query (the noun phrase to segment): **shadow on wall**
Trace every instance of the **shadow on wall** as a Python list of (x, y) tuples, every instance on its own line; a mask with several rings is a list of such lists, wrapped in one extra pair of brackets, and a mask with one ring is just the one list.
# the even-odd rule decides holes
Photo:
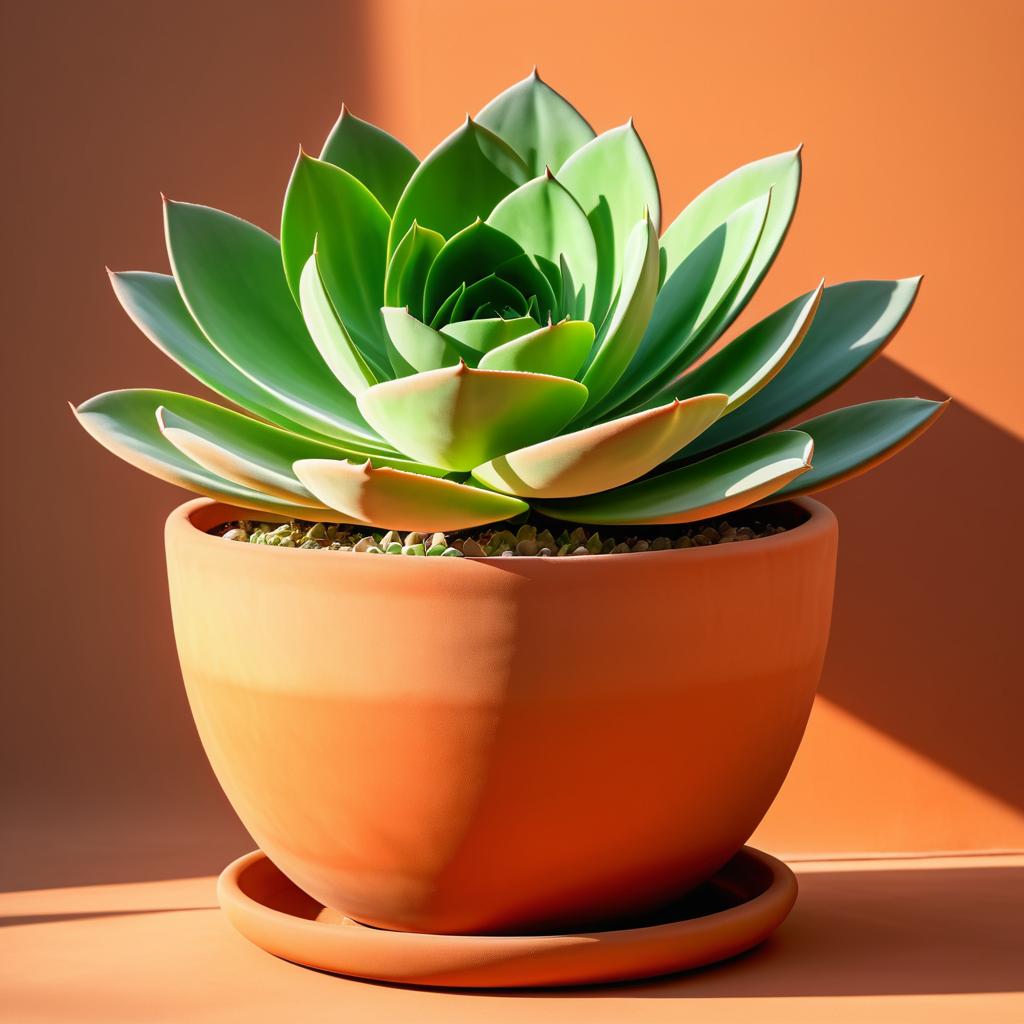
[[(840, 556), (833, 630), (820, 693), (850, 713), (1014, 807), (1024, 810), (1024, 773), (1020, 769), (1020, 724), (1024, 716), (1024, 696), (1010, 659), (1020, 648), (1019, 574), (1008, 571), (1017, 545), (1015, 518), (1024, 501), (1021, 442), (954, 400), (948, 411), (929, 433), (886, 465), (823, 496), (840, 519)], [(926, 382), (886, 358), (874, 362), (821, 409), (897, 395), (945, 398)]]

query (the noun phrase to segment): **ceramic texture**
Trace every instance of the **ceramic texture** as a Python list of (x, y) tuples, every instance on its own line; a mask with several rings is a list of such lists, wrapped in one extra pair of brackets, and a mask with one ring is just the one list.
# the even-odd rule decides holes
[(827, 507), (803, 498), (789, 509), (800, 525), (768, 539), (705, 548), (570, 559), (448, 559), (338, 554), (228, 543), (203, 531), (240, 513), (203, 498), (173, 512), (166, 533), (171, 599), (179, 655), (194, 717), (210, 762), (233, 807), (258, 844), (289, 879), (317, 901), (363, 923), (391, 929), (452, 934), (572, 931), (665, 905), (708, 878), (731, 858), (755, 829), (786, 775), (805, 726), (825, 653), (833, 593), (837, 526)]
[(714, 877), (676, 905), (659, 914), (656, 922), (636, 922), (632, 927), (590, 933), (507, 936), (428, 935), (368, 928), (323, 907), (292, 884), (260, 850), (246, 855), (227, 867), (218, 881), (218, 900), (236, 929), (262, 949), (296, 963), (349, 976), (409, 984), (454, 987), (523, 987), (576, 985), (625, 980), (671, 973), (706, 965), (739, 954), (764, 940), (786, 918), (796, 899), (797, 881), (788, 867), (767, 855), (745, 846)]

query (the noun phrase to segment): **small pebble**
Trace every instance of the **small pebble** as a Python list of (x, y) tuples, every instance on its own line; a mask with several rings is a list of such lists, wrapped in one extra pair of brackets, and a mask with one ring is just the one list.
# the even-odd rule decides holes
[(245, 529), (240, 528), (236, 528), (227, 531), (223, 536), (223, 539), (234, 541), (248, 541), (249, 537)]

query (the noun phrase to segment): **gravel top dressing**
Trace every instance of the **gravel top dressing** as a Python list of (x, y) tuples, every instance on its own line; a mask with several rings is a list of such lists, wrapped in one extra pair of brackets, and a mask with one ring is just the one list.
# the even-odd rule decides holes
[(635, 553), (743, 542), (784, 532), (788, 527), (746, 517), (742, 525), (733, 525), (727, 520), (670, 526), (605, 528), (577, 526), (570, 530), (525, 524), (517, 526), (468, 531), (426, 533), (371, 530), (364, 527), (318, 523), (296, 520), (285, 523), (263, 522), (256, 520), (232, 521), (209, 532), (228, 541), (313, 550), (377, 554), (454, 557), (561, 557)]

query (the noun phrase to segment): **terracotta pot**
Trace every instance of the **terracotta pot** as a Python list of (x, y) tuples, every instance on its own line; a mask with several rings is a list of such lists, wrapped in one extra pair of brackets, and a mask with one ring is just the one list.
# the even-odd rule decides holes
[(828, 638), (838, 528), (830, 510), (807, 499), (783, 507), (794, 526), (786, 533), (744, 543), (620, 556), (473, 560), (337, 554), (230, 543), (203, 532), (242, 513), (202, 498), (172, 512), (166, 530), (171, 601), (179, 654), (193, 714), (214, 771), (244, 825), (281, 871), (317, 901), (362, 922), (386, 928), (439, 933), (505, 933), (582, 928), (658, 907), (711, 875), (741, 847), (768, 808), (788, 771), (809, 714)]

